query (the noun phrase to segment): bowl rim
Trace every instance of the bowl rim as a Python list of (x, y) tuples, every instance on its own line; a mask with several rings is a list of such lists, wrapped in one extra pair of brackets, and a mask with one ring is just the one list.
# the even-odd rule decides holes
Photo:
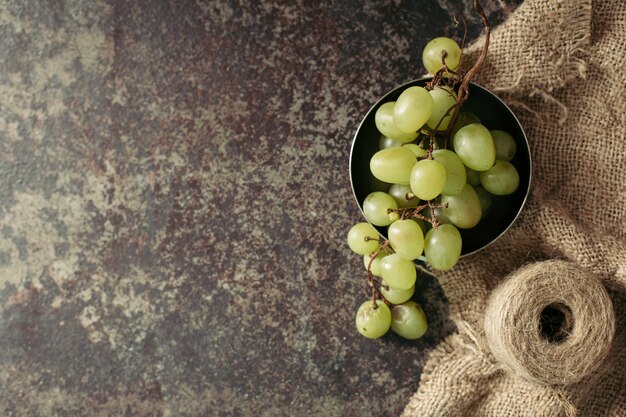
[[(523, 199), (514, 217), (504, 230), (492, 239), (486, 244), (470, 252), (461, 254), (460, 258), (472, 255), (490, 246), (504, 235), (517, 220), (526, 204), (529, 196), (532, 183), (532, 178), (533, 168), (531, 148), (525, 131), (521, 123), (518, 118), (509, 106), (499, 97), (493, 92), (479, 84), (470, 81), (470, 85), (481, 90), (488, 95), (499, 102), (509, 111), (520, 130), (529, 156), (528, 166), (529, 170), (528, 183)], [(352, 174), (353, 154), (357, 138), (365, 122), (373, 111), (379, 107), (383, 103), (388, 101), (387, 97), (392, 94), (401, 89), (405, 89), (418, 83), (422, 83), (432, 79), (432, 76), (425, 76), (404, 83), (388, 91), (372, 105), (361, 120), (356, 130), (352, 140), (349, 157), (349, 162), (348, 166), (352, 196), (358, 207), (364, 220), (369, 223), (363, 211), (362, 205), (360, 204), (355, 191), (354, 180)], [(425, 257), (421, 256), (414, 261), (425, 262)], [(381, 234), (377, 229), (377, 233), (383, 238)]]

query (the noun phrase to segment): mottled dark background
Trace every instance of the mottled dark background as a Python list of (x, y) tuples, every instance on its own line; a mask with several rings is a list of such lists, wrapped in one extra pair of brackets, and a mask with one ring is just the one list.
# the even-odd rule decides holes
[[(445, 300), (434, 279), (422, 275), (416, 297), (428, 314), (431, 330), (421, 341), (407, 343), (392, 335), (375, 342), (359, 337), (353, 325), (354, 310), (364, 299), (362, 258), (350, 253), (344, 241), (348, 228), (361, 217), (349, 188), (348, 157), (352, 135), (370, 105), (390, 88), (422, 74), (420, 51), (428, 39), (445, 34), (459, 38), (463, 31), (452, 23), (454, 14), (467, 16), (470, 38), (478, 35), (481, 26), (468, 5), (455, 0), (294, 2), (183, 1), (1, 0), (0, 11), (0, 416), (297, 416), (397, 415), (418, 385), (421, 368), (431, 348), (453, 328), (447, 319)], [(507, 16), (519, 0), (484, 4), (494, 24)]]

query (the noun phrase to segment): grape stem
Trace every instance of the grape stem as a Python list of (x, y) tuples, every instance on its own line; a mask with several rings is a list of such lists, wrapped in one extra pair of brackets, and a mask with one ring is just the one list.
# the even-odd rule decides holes
[[(371, 271), (371, 266), (374, 260), (383, 249), (388, 253), (389, 253), (388, 247), (390, 244), (389, 240), (384, 239), (380, 239), (380, 247), (370, 255), (370, 260), (369, 260), (366, 272), (367, 278), (367, 284), (371, 289), (372, 293), (372, 297), (373, 309), (379, 308), (375, 300), (380, 299), (389, 304), (382, 295), (380, 291), (380, 287), (382, 286), (382, 282), (378, 282), (378, 281), (374, 276)], [(366, 237), (366, 241), (369, 240), (377, 240), (377, 239)]]
[(367, 269), (368, 272), (371, 276), (371, 266), (373, 262), (373, 261), (384, 248), (386, 251), (386, 247), (391, 243), (387, 240), (383, 240), (385, 241), (381, 242), (381, 246), (374, 251), (370, 256), (370, 258)]
[(367, 236), (365, 236), (364, 239), (365, 242), (372, 241), (377, 241), (382, 244), (385, 241), (382, 239), (378, 238), (374, 238)]
[(377, 298), (381, 300), (390, 307), (394, 306), (389, 302), (389, 301), (385, 299), (381, 292), (380, 287), (382, 287), (382, 283), (379, 283), (376, 279), (375, 281), (374, 281), (377, 285), (371, 284), (373, 309), (375, 310), (378, 308), (378, 304), (376, 302)]
[[(400, 219), (403, 220), (413, 218), (417, 218), (428, 222), (434, 227), (438, 227), (439, 223), (434, 215), (433, 209), (438, 208), (448, 208), (448, 203), (442, 205), (440, 204), (435, 204), (433, 201), (435, 200), (430, 200), (425, 203), (414, 208), (388, 209), (388, 212), (396, 212), (400, 215)], [(431, 217), (427, 217), (419, 213), (427, 207), (431, 209)]]
[[(485, 60), (487, 55), (490, 39), (491, 27), (481, 6), (477, 0), (474, 0), (472, 5), (481, 18), (485, 31), (485, 39), (481, 53), (476, 61), (470, 69), (462, 76), (447, 67), (445, 60), (447, 54), (443, 50), (442, 57), (442, 68), (435, 73), (432, 80), (425, 85), (425, 89), (429, 91), (439, 86), (445, 81), (447, 86), (453, 87), (459, 84), (456, 103), (448, 109), (437, 125), (432, 131), (428, 132), (428, 136), (430, 141), (428, 152), (429, 158), (432, 159), (431, 154), (436, 146), (435, 135), (440, 134), (445, 138), (444, 149), (447, 149), (451, 133), (463, 105), (468, 98), (469, 94), (469, 83)], [(439, 133), (438, 128), (441, 122), (450, 114), (450, 120), (447, 129)], [(467, 33), (467, 26), (465, 20), (461, 18), (464, 25), (464, 34), (461, 49), (464, 49)]]
[[(471, 68), (468, 70), (462, 78), (459, 89), (457, 93), (457, 101), (454, 107), (457, 108), (461, 108), (464, 102), (468, 99), (469, 93), (469, 83), (485, 60), (487, 56), (490, 39), (491, 27), (481, 6), (477, 0), (474, 0), (473, 5), (475, 10), (480, 16), (484, 26), (485, 32), (484, 45), (478, 58)], [(447, 129), (444, 133), (446, 142), (445, 147), (447, 148), (448, 139), (456, 121), (459, 112), (455, 111), (452, 115)]]
[[(431, 200), (427, 202), (427, 204), (430, 209), (431, 218), (430, 222), (433, 228), (435, 228), (439, 227), (439, 222), (435, 215), (435, 213), (434, 209), (437, 207), (444, 207), (440, 205), (438, 206), (437, 206), (431, 202), (433, 201)], [(447, 207), (447, 202), (445, 205), (446, 209)]]

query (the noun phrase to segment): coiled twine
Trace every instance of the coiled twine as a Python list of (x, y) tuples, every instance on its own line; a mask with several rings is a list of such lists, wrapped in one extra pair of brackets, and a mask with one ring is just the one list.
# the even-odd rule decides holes
[(615, 317), (612, 304), (606, 289), (594, 275), (564, 261), (546, 261), (536, 263), (520, 268), (497, 287), (490, 297), (485, 316), (485, 335), (490, 351), (497, 360), (519, 377), (535, 383), (551, 385), (567, 385), (575, 383), (599, 368), (608, 355), (615, 332)]

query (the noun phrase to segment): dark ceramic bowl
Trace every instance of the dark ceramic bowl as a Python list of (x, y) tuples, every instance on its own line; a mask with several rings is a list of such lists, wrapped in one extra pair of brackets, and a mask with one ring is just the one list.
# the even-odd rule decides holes
[[(511, 134), (516, 141), (517, 151), (512, 163), (516, 168), (520, 177), (520, 185), (514, 194), (506, 196), (492, 196), (492, 205), (487, 215), (472, 229), (459, 229), (463, 241), (462, 256), (473, 253), (486, 247), (507, 231), (521, 212), (529, 192), (531, 177), (531, 159), (528, 141), (519, 122), (509, 107), (495, 95), (486, 89), (476, 84), (470, 83), (469, 97), (463, 107), (464, 110), (474, 113), (489, 130), (503, 130)], [(387, 191), (391, 185), (376, 179), (370, 172), (369, 163), (374, 153), (378, 151), (380, 134), (375, 125), (375, 112), (384, 103), (396, 100), (403, 90), (412, 86), (423, 86), (431, 78), (423, 78), (406, 83), (385, 94), (368, 112), (357, 129), (352, 145), (350, 157), (350, 176), (354, 196), (362, 212), (362, 203), (367, 195), (375, 191)], [(386, 238), (386, 227), (376, 227), (380, 234)]]

